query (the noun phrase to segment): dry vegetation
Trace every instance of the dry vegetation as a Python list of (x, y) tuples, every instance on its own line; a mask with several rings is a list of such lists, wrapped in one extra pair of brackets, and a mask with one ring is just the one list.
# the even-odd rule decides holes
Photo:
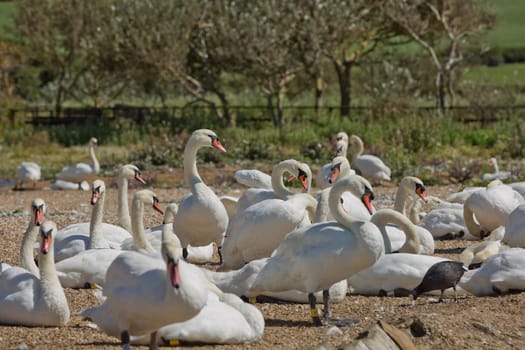
[[(307, 305), (280, 303), (257, 303), (258, 307), (264, 315), (266, 323), (263, 339), (254, 344), (221, 346), (197, 345), (198, 349), (232, 349), (236, 348), (257, 349), (283, 348), (290, 349), (303, 349), (320, 345), (337, 346), (350, 342), (377, 320), (383, 320), (411, 334), (413, 342), (421, 349), (516, 349), (525, 348), (525, 293), (498, 297), (481, 298), (463, 294), (457, 304), (448, 297), (443, 304), (431, 303), (437, 299), (432, 296), (420, 297), (414, 307), (410, 298), (347, 296), (344, 302), (332, 305), (334, 317), (353, 317), (359, 320), (355, 325), (337, 328), (326, 326), (317, 328), (311, 325)], [(41, 190), (45, 183), (40, 183), (38, 189), (14, 192), (4, 187), (0, 191), (0, 260), (16, 265), (22, 233), (26, 229), (30, 201), (37, 197), (43, 198), (49, 207), (47, 218), (54, 220), (61, 228), (71, 223), (89, 220), (89, 194), (85, 192), (64, 192)], [(3, 349), (119, 349), (118, 339), (107, 336), (92, 328), (78, 316), (73, 316), (65, 327), (32, 328), (0, 326), (0, 344)], [(188, 191), (180, 186), (180, 172), (169, 174), (160, 174), (153, 176), (170, 185), (170, 189), (153, 188), (163, 203), (179, 199)], [(66, 290), (72, 314), (97, 303), (90, 290)], [(437, 255), (453, 258), (469, 243), (464, 241), (437, 241)], [(105, 217), (108, 222), (116, 223), (116, 186), (113, 178), (105, 178), (111, 188), (107, 197)], [(377, 208), (391, 205), (395, 187), (375, 187)], [(442, 187), (428, 187), (427, 194), (442, 196), (457, 190), (457, 186)], [(231, 175), (212, 171), (204, 173), (204, 178), (209, 184), (218, 178), (227, 178)], [(238, 194), (227, 180), (216, 191), (227, 194)], [(158, 214), (147, 212), (146, 225), (158, 224), (161, 220)], [(412, 334), (418, 324), (424, 327)]]

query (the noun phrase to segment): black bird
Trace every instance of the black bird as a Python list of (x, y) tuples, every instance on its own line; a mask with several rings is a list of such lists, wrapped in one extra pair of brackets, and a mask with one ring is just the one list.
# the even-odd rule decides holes
[(420, 284), (416, 288), (411, 291), (415, 301), (419, 295), (426, 292), (434, 290), (441, 290), (439, 302), (443, 302), (443, 296), (444, 290), (452, 287), (454, 291), (454, 300), (457, 302), (456, 286), (467, 269), (464, 266), (462, 262), (456, 261), (441, 261), (431, 266), (427, 271)]

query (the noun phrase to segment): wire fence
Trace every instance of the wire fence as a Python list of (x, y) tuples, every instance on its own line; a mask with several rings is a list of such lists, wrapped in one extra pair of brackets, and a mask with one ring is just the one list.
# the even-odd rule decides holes
[[(206, 105), (191, 104), (184, 106), (154, 107), (118, 105), (111, 107), (96, 108), (90, 107), (62, 108), (59, 117), (51, 107), (30, 107), (9, 110), (8, 114), (11, 122), (20, 121), (35, 125), (62, 125), (92, 123), (104, 119), (127, 119), (139, 123), (160, 118), (173, 120), (189, 118), (193, 118), (200, 115), (209, 118), (217, 118), (217, 107)], [(445, 112), (459, 121), (466, 123), (479, 123), (482, 127), (494, 122), (511, 119), (517, 115), (524, 116), (525, 104), (516, 105), (466, 106), (446, 107)], [(294, 123), (314, 121), (320, 113), (331, 118), (345, 118), (340, 116), (340, 106), (331, 105), (318, 107), (305, 105), (301, 106), (283, 106), (286, 123)], [(430, 106), (407, 107), (399, 106), (351, 106), (349, 118), (373, 118), (390, 113), (411, 111), (430, 116), (438, 114), (436, 107)], [(272, 123), (272, 118), (267, 105), (233, 105), (228, 107), (236, 119), (238, 126), (248, 126), (260, 123)]]

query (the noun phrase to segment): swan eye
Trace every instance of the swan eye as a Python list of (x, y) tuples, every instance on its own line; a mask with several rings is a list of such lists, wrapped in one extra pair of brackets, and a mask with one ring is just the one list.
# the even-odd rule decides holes
[(298, 178), (302, 178), (301, 177), (306, 179), (307, 177), (307, 173), (301, 169), (298, 169)]
[(365, 186), (364, 195), (368, 195), (370, 200), (374, 200), (375, 198), (373, 191), (369, 188), (370, 187)]
[(424, 190), (426, 190), (424, 185), (417, 183), (416, 186), (416, 193), (421, 193), (426, 191)]

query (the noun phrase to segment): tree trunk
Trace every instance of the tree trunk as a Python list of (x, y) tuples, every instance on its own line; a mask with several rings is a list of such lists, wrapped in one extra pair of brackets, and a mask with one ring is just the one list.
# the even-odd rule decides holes
[(322, 109), (323, 103), (324, 83), (324, 81), (321, 75), (316, 76), (315, 87), (315, 105), (314, 105), (316, 116), (319, 116), (320, 112), (321, 107)]
[(444, 73), (443, 69), (439, 68), (437, 72), (436, 77), (436, 108), (438, 115), (442, 116), (445, 108), (445, 90)]
[(346, 61), (341, 64), (334, 62), (335, 67), (338, 78), (340, 89), (340, 117), (350, 117), (351, 99), (351, 72), (354, 62), (352, 61)]
[(62, 84), (62, 80), (59, 80), (58, 85), (58, 87), (55, 98), (55, 109), (54, 107), (55, 113), (55, 117), (58, 118), (61, 116), (62, 110), (62, 105), (64, 90)]
[(449, 97), (449, 106), (451, 107), (455, 107), (456, 103), (455, 104), (456, 100), (454, 88), (452, 73), (452, 71), (447, 71), (446, 73), (446, 77), (447, 85), (446, 83), (447, 89), (447, 93)]
[(235, 127), (236, 125), (236, 119), (230, 108), (230, 106), (226, 96), (223, 92), (214, 90), (214, 92), (218, 97), (221, 102), (222, 116), (224, 118), (225, 118), (229, 127)]
[(274, 127), (278, 127), (277, 115), (276, 117), (275, 112), (273, 105), (273, 96), (270, 94), (268, 94), (267, 97), (267, 107), (270, 113), (272, 119), (272, 123)]

